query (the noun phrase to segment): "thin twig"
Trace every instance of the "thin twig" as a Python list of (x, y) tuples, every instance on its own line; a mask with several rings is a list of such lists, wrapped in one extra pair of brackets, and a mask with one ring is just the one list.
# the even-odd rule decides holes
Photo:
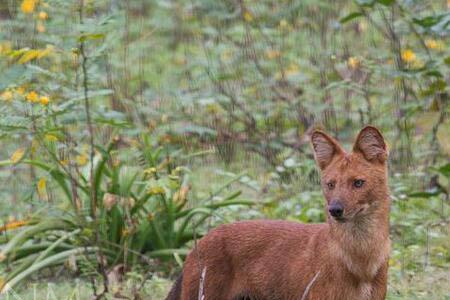
[[(88, 58), (85, 51), (85, 45), (83, 35), (83, 31), (81, 31), (79, 50), (82, 60), (83, 87), (84, 97), (84, 104), (89, 137), (90, 151), (90, 186), (91, 194), (90, 192), (91, 202), (91, 214), (94, 224), (97, 224), (96, 208), (97, 206), (97, 191), (95, 187), (94, 168), (94, 157), (95, 153), (94, 136), (94, 131), (91, 116), (91, 111), (89, 99), (88, 78), (87, 66)], [(106, 271), (105, 258), (100, 248), (97, 252), (97, 261), (99, 271), (102, 276), (104, 289), (100, 294), (95, 296), (96, 299), (102, 299), (108, 291), (108, 277)], [(79, 0), (79, 20), (81, 25), (84, 25), (83, 15), (84, 0)], [(95, 236), (96, 240), (96, 243), (99, 244), (100, 240), (98, 225), (96, 228)]]
[[(89, 93), (88, 84), (88, 77), (87, 66), (88, 58), (85, 52), (85, 45), (84, 40), (82, 37), (83, 31), (81, 34), (79, 49), (82, 60), (83, 84), (84, 99), (84, 103), (86, 115), (86, 119), (88, 130), (89, 135), (90, 153), (90, 172), (91, 198), (91, 214), (93, 218), (95, 218), (97, 201), (97, 192), (95, 188), (94, 177), (94, 167), (93, 162), (95, 153), (94, 138), (94, 133), (91, 116), (91, 111), (88, 93)], [(79, 16), (80, 20), (80, 24), (83, 24), (83, 10), (84, 0), (80, 0)]]
[(310, 291), (310, 290), (312, 287), (312, 286), (317, 279), (320, 273), (320, 271), (318, 271), (311, 281), (308, 284), (301, 298), (301, 300), (306, 300)]
[(206, 273), (206, 267), (204, 267), (201, 274), (199, 282), (199, 287), (198, 300), (203, 300), (205, 299), (204, 292), (204, 288)]

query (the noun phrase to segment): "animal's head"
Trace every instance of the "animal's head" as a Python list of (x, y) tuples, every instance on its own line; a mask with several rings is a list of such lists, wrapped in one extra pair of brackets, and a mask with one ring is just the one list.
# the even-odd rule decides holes
[(361, 220), (374, 213), (388, 207), (387, 166), (387, 147), (379, 130), (371, 126), (367, 126), (361, 130), (357, 137), (351, 152), (346, 152), (337, 141), (322, 131), (316, 130), (311, 137), (315, 159), (321, 171), (321, 184), (327, 202), (328, 222), (347, 222)]

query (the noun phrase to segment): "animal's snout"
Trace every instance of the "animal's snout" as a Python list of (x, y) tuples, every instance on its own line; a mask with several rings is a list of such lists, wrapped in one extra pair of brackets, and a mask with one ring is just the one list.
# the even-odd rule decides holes
[(340, 201), (332, 201), (329, 205), (328, 209), (331, 216), (335, 218), (340, 218), (342, 217), (344, 212), (344, 208)]

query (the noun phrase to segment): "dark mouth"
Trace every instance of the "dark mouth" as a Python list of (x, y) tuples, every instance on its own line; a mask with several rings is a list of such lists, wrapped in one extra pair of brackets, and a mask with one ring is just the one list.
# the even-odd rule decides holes
[(360, 214), (360, 213), (364, 211), (365, 208), (363, 207), (359, 209), (355, 214), (355, 216)]
[(343, 217), (334, 217), (332, 216), (333, 219), (340, 223), (343, 223), (347, 220)]

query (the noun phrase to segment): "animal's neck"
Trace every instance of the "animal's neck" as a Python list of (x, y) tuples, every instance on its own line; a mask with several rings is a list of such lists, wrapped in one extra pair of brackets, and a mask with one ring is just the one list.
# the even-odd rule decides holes
[(385, 261), (389, 254), (390, 245), (389, 236), (389, 224), (388, 207), (379, 210), (369, 217), (354, 222), (338, 223), (330, 223), (330, 231), (332, 242), (332, 255), (336, 256), (347, 268), (351, 273), (360, 278), (366, 280), (373, 278), (380, 267)]

